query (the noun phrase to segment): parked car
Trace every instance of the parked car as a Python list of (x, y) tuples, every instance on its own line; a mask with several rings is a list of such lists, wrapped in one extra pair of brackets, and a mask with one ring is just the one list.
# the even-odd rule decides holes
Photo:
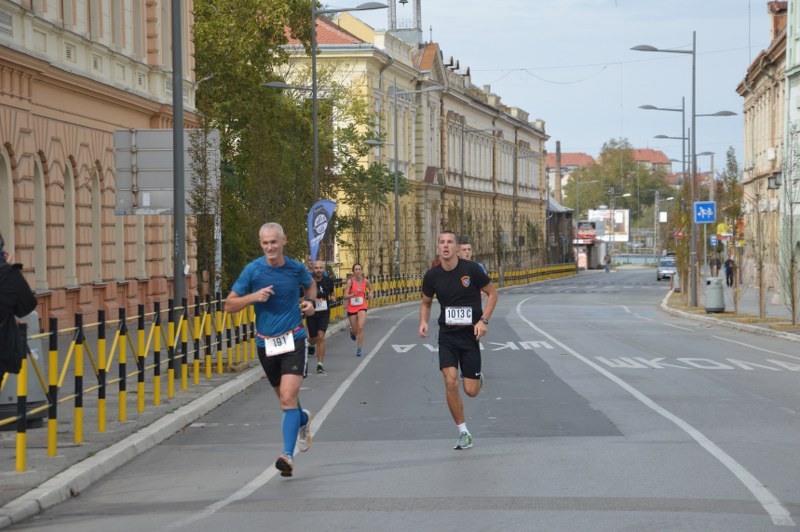
[(658, 264), (657, 271), (657, 282), (664, 278), (672, 278), (676, 273), (676, 265), (674, 257), (667, 256), (660, 259)]

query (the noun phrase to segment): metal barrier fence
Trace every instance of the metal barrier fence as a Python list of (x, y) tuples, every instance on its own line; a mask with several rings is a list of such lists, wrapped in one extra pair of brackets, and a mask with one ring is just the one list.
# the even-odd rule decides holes
[[(144, 305), (139, 305), (137, 315), (128, 317), (125, 308), (119, 308), (119, 319), (107, 321), (104, 310), (99, 310), (97, 323), (84, 324), (83, 314), (75, 314), (74, 327), (59, 330), (57, 318), (50, 318), (47, 332), (27, 337), (27, 325), (21, 324), (26, 333), (26, 357), (17, 376), (17, 415), (0, 421), (0, 427), (16, 424), (16, 472), (26, 471), (28, 421), (46, 412), (48, 426), (47, 456), (57, 456), (59, 406), (72, 402), (73, 443), (79, 444), (84, 442), (84, 399), (90, 394), (97, 396), (97, 433), (104, 433), (107, 429), (107, 396), (109, 387), (115, 385), (118, 399), (117, 421), (124, 422), (128, 419), (127, 407), (128, 379), (136, 379), (136, 410), (140, 414), (145, 412), (147, 375), (151, 373), (151, 399), (154, 406), (161, 405), (163, 392), (162, 371), (166, 366), (166, 395), (169, 400), (175, 396), (177, 380), (182, 391), (188, 389), (190, 358), (192, 369), (192, 384), (199, 384), (201, 376), (210, 380), (214, 371), (221, 375), (225, 369), (248, 363), (255, 356), (255, 315), (251, 306), (233, 315), (222, 312), (222, 301), (218, 294), (213, 302), (209, 295), (203, 303), (198, 296), (190, 307), (184, 299), (182, 306), (176, 307), (171, 299), (164, 311), (158, 301), (154, 303), (152, 312), (146, 314)], [(30, 342), (47, 338), (49, 343), (46, 381), (35, 355), (31, 357)], [(28, 373), (33, 370), (45, 396), (44, 405), (28, 407)], [(96, 383), (84, 388), (84, 363), (89, 360)], [(59, 336), (72, 335), (63, 361), (59, 356)], [(71, 368), (75, 387), (63, 397), (67, 374)], [(85, 336), (91, 331), (97, 334), (94, 349)], [(131, 351), (135, 369), (128, 371), (128, 347)], [(108, 378), (116, 359), (118, 371), (117, 378)], [(114, 334), (109, 348), (105, 334), (113, 328)], [(6, 375), (0, 386), (1, 391), (8, 379), (15, 376)]]
[[(104, 310), (99, 310), (97, 323), (84, 324), (84, 314), (76, 314), (73, 327), (59, 330), (58, 318), (51, 318), (46, 332), (28, 337), (26, 323), (19, 324), (25, 332), (27, 355), (17, 376), (7, 375), (0, 384), (1, 392), (9, 378), (16, 378), (17, 388), (16, 416), (0, 420), (0, 428), (16, 424), (16, 472), (24, 472), (27, 466), (27, 433), (29, 421), (36, 417), (47, 417), (47, 457), (56, 457), (58, 448), (59, 406), (72, 403), (73, 442), (80, 445), (84, 440), (84, 398), (97, 395), (97, 433), (105, 433), (108, 425), (107, 400), (110, 386), (116, 385), (118, 402), (117, 421), (125, 422), (128, 416), (127, 409), (128, 379), (135, 379), (136, 408), (138, 415), (146, 411), (148, 374), (150, 378), (150, 396), (153, 406), (161, 406), (165, 383), (167, 399), (175, 397), (177, 380), (181, 390), (186, 390), (190, 382), (195, 385), (225, 371), (248, 363), (257, 357), (255, 343), (255, 315), (252, 306), (231, 315), (222, 310), (224, 301), (218, 292), (216, 299), (195, 297), (193, 305), (188, 305), (185, 298), (177, 308), (171, 299), (164, 310), (159, 302), (154, 302), (152, 312), (146, 313), (144, 305), (138, 305), (137, 315), (127, 317), (126, 308), (120, 308), (118, 319), (107, 321)], [(423, 274), (410, 274), (396, 278), (381, 276), (367, 277), (374, 289), (370, 307), (381, 307), (419, 299)], [(576, 267), (570, 263), (523, 270), (489, 274), (492, 281), (504, 287), (573, 275)], [(29, 346), (32, 341), (48, 339), (47, 380)], [(32, 369), (46, 399), (42, 405), (28, 405), (28, 374)], [(331, 321), (346, 317), (342, 300), (345, 281), (338, 278), (335, 282), (335, 303), (331, 305)], [(88, 359), (96, 382), (84, 389), (84, 364)], [(72, 336), (62, 361), (59, 355), (59, 336)], [(74, 388), (65, 395), (65, 381), (71, 366)], [(136, 368), (128, 371), (129, 347)], [(117, 378), (109, 378), (115, 359), (117, 363)], [(87, 338), (89, 331), (96, 335), (93, 349)], [(107, 334), (110, 329), (114, 331), (109, 349)], [(162, 382), (162, 371), (166, 367), (166, 383)]]

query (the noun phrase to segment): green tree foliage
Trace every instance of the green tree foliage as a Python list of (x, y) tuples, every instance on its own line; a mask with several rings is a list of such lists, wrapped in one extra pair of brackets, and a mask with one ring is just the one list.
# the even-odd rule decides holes
[[(648, 213), (646, 209), (654, 203), (655, 190), (661, 191), (662, 198), (670, 194), (670, 188), (666, 183), (666, 174), (661, 171), (652, 171), (642, 167), (634, 161), (632, 147), (627, 139), (622, 138), (611, 140), (604, 144), (600, 155), (595, 163), (572, 172), (570, 179), (564, 188), (564, 205), (576, 209), (576, 198), (579, 203), (580, 214), (579, 219), (586, 219), (586, 212), (590, 209), (595, 209), (602, 205), (611, 206), (611, 191), (613, 187), (615, 209), (630, 209), (632, 223), (637, 223), (643, 217), (649, 222), (652, 218), (652, 210)], [(622, 196), (630, 193), (630, 197)]]
[(720, 205), (719, 209), (724, 221), (733, 228), (737, 219), (743, 215), (743, 189), (739, 180), (739, 166), (736, 159), (734, 147), (730, 146), (726, 154), (726, 165), (721, 177), (719, 200)]
[[(370, 125), (376, 123), (373, 115), (368, 111), (365, 100), (359, 98), (348, 101), (341, 112), (350, 119), (348, 123), (334, 132), (336, 172), (331, 177), (331, 185), (339, 194), (340, 202), (350, 208), (340, 209), (335, 221), (335, 229), (340, 245), (350, 248), (354, 254), (356, 261), (363, 262), (371, 252), (380, 252), (372, 248), (375, 243), (375, 234), (373, 230), (379, 217), (385, 213), (391, 196), (394, 192), (394, 173), (384, 164), (377, 162), (365, 165), (364, 161), (372, 147), (366, 141), (371, 140), (384, 141)], [(398, 177), (398, 188), (400, 196), (407, 194), (409, 190), (408, 181), (401, 173)]]

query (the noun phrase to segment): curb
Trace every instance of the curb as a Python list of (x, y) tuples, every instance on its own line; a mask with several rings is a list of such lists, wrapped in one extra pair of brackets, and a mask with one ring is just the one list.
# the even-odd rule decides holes
[(165, 416), (121, 441), (70, 467), (28, 492), (0, 508), (0, 528), (11, 526), (33, 516), (46, 509), (77, 495), (97, 481), (137, 456), (162, 442), (184, 427), (263, 378), (263, 369), (259, 366), (245, 372), (188, 404)]
[[(19, 523), (36, 515), (42, 511), (76, 496), (96, 482), (134, 458), (164, 441), (180, 430), (263, 378), (263, 370), (260, 365), (248, 369), (243, 367), (241, 374), (188, 404), (162, 417), (148, 426), (70, 467), (0, 508), (0, 529)], [(327, 333), (334, 334), (343, 331), (350, 325), (346, 317), (329, 326)], [(389, 308), (400, 308), (419, 304), (418, 300), (369, 309), (374, 313)]]
[(669, 314), (706, 323), (757, 334), (765, 335), (797, 342), (800, 342), (800, 335), (771, 329), (759, 326), (738, 323), (713, 317), (694, 314), (675, 309), (669, 306), (668, 301), (673, 291), (670, 290), (660, 304), (660, 308)]

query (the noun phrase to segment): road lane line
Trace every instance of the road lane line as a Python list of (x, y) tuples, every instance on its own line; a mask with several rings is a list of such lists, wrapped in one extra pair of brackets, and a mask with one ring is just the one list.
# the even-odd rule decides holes
[(691, 329), (675, 325), (658, 320), (638, 315), (633, 316), (635, 317), (647, 321), (658, 323), (662, 325), (679, 329), (688, 332), (694, 332), (694, 329)]
[[(279, 472), (271, 463), (262, 473), (227, 498), (216, 502), (208, 506), (202, 511), (167, 525), (166, 529), (175, 529), (185, 527), (212, 515), (230, 504), (246, 498), (270, 481)], [(312, 435), (316, 433), (347, 390), (370, 361), (394, 332), (408, 316), (418, 315), (420, 311), (414, 311), (403, 316), (375, 346), (359, 365), (337, 389), (314, 418), (314, 429)]]
[(797, 360), (800, 360), (800, 357), (787, 354), (763, 348), (742, 342), (718, 336), (713, 336), (713, 338), (736, 344), (752, 349), (761, 351), (773, 354), (790, 358)]
[(534, 297), (530, 297), (520, 301), (516, 309), (517, 315), (533, 329), (547, 338), (579, 360), (583, 362), (625, 390), (647, 407), (673, 423), (686, 433), (737, 477), (759, 502), (777, 526), (795, 526), (790, 513), (782, 504), (757, 478), (698, 430), (681, 418), (664, 408), (637, 389), (615, 375), (569, 347), (535, 325), (524, 316), (521, 311), (522, 305)]

